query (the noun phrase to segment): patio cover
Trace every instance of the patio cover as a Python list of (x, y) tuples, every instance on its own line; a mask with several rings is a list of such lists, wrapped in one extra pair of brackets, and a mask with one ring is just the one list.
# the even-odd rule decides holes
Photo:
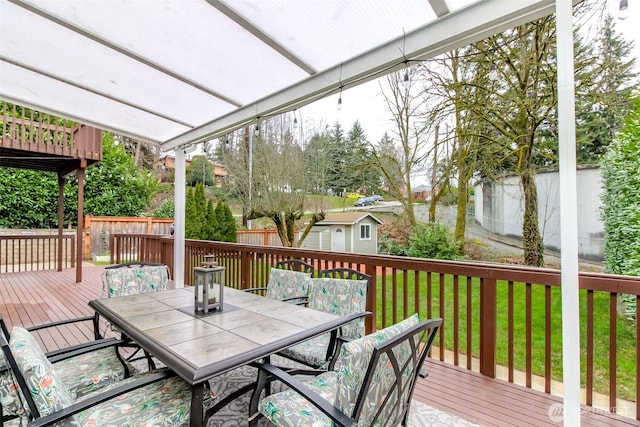
[[(570, 198), (562, 194), (564, 354), (565, 423), (579, 424), (579, 347), (577, 308), (577, 241), (575, 191), (575, 156), (573, 102), (573, 53), (571, 41), (571, 4), (580, 0), (404, 0), (400, 1), (330, 0), (179, 0), (134, 1), (122, 0), (0, 0), (0, 100), (16, 103), (141, 140), (158, 143), (165, 152), (215, 138), (263, 118), (293, 109), (404, 67), (408, 60), (427, 59), (515, 26), (558, 11), (558, 44), (559, 90), (567, 89), (559, 98), (561, 154), (561, 186)], [(176, 150), (176, 277), (182, 278), (184, 195), (184, 149)]]
[(405, 61), (429, 58), (553, 12), (554, 0), (414, 0), (392, 1), (336, 0), (167, 0), (145, 1), (107, 0), (85, 1), (0, 0), (0, 99), (37, 109), (138, 139), (161, 144), (163, 151), (223, 135), (252, 121), (295, 108), (405, 66)]

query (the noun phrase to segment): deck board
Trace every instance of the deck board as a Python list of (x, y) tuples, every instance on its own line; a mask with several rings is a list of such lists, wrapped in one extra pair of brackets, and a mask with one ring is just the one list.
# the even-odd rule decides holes
[[(491, 379), (474, 372), (435, 360), (428, 360), (424, 366), (429, 373), (427, 378), (418, 380), (414, 395), (415, 399), (433, 407), (459, 416), (469, 421), (487, 426), (558, 426), (562, 424), (553, 421), (548, 415), (549, 407), (555, 403), (561, 403), (561, 398), (500, 380)], [(92, 266), (83, 268), (82, 283), (75, 283), (75, 268), (61, 271), (36, 271), (0, 274), (0, 312), (10, 328), (15, 325), (26, 326), (94, 314), (87, 302), (102, 295), (101, 276), (105, 268)], [(93, 339), (92, 324), (86, 322), (79, 326), (67, 326), (56, 332), (39, 333), (38, 337), (47, 351)], [(582, 425), (593, 427), (640, 427), (639, 421), (607, 413), (586, 409), (582, 417)]]

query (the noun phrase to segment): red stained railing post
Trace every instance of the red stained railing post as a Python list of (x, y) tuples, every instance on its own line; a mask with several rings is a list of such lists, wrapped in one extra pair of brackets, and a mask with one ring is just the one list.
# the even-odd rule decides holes
[(245, 289), (251, 287), (250, 278), (251, 277), (250, 272), (251, 267), (250, 256), (250, 252), (246, 251), (241, 251), (241, 289)]
[(496, 313), (497, 291), (496, 279), (491, 278), (483, 278), (481, 282), (480, 299), (480, 373), (495, 379), (496, 373)]

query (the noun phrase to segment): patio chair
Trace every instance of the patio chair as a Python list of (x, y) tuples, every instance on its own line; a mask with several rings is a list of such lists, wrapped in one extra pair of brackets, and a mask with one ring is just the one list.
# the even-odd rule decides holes
[(129, 295), (167, 290), (169, 287), (170, 282), (169, 267), (161, 263), (141, 262), (130, 262), (106, 267), (102, 276), (103, 286), (103, 294), (110, 297)]
[(172, 427), (188, 421), (190, 412), (191, 393), (188, 384), (177, 377), (169, 370), (154, 371), (125, 379), (78, 398), (57, 373), (31, 334), (23, 328), (14, 328), (8, 344), (4, 336), (0, 336), (0, 343), (10, 374), (14, 378), (26, 407), (25, 414), (31, 427), (54, 425), (150, 425), (157, 427)]
[[(268, 362), (260, 366), (259, 384), (252, 398), (251, 409), (257, 408), (260, 414), (277, 426), (321, 425), (354, 426), (384, 425), (388, 426), (407, 425), (412, 396), (420, 369), (442, 323), (442, 319), (432, 319), (420, 323), (417, 314), (399, 323), (359, 339), (342, 344), (339, 355), (328, 371), (306, 382), (302, 381)], [(275, 378), (290, 387), (284, 391), (266, 396), (256, 405), (262, 386), (267, 385), (267, 378)], [(259, 416), (257, 412), (250, 420), (250, 425), (255, 425)]]
[(349, 268), (336, 268), (319, 271), (319, 277), (311, 279), (308, 301), (308, 307), (317, 310), (342, 316), (363, 313), (361, 317), (330, 333), (324, 334), (286, 349), (278, 354), (282, 356), (315, 369), (325, 370), (333, 357), (336, 348), (338, 336), (342, 340), (349, 340), (363, 337), (365, 333), (364, 319), (366, 308), (366, 302), (371, 276)]
[[(110, 298), (114, 297), (161, 291), (169, 288), (170, 282), (169, 267), (161, 263), (141, 262), (130, 262), (106, 267), (102, 276), (103, 286), (103, 294)], [(155, 369), (155, 363), (149, 354), (145, 352), (145, 356), (137, 356), (138, 352), (142, 349), (134, 343), (129, 343), (121, 347), (131, 347), (135, 350), (128, 357), (129, 362), (142, 359), (147, 359), (149, 370)], [(94, 320), (94, 329), (99, 332), (99, 316), (96, 312)], [(115, 332), (120, 332), (112, 325), (106, 326)], [(106, 334), (97, 332), (96, 339), (101, 338)]]
[[(100, 389), (111, 385), (132, 375), (135, 371), (134, 367), (125, 361), (118, 352), (117, 347), (123, 342), (113, 338), (109, 338), (63, 348), (45, 354), (49, 361), (54, 367), (59, 378), (67, 384), (69, 392), (76, 396), (81, 397)], [(25, 415), (23, 406), (24, 398), (18, 394), (15, 380), (8, 368), (4, 355), (0, 352), (0, 397), (2, 422)], [(45, 324), (27, 328), (26, 331), (35, 331), (86, 321), (91, 322), (94, 318), (90, 316)], [(0, 315), (0, 335), (6, 340), (11, 338), (6, 324)]]
[[(244, 292), (263, 293), (268, 298), (294, 303), (306, 303), (308, 295), (311, 277), (314, 271), (314, 266), (298, 259), (278, 261), (271, 270), (268, 282), (266, 287), (258, 287), (243, 289)], [(213, 413), (254, 388), (257, 371), (255, 367), (247, 365), (221, 375), (221, 381), (212, 383), (210, 392), (213, 397), (214, 406), (210, 407), (209, 412)], [(233, 390), (229, 391), (230, 385)]]
[(301, 260), (292, 259), (288, 260), (279, 261), (270, 271), (268, 282), (266, 287), (257, 287), (244, 289), (245, 292), (260, 293), (264, 293), (266, 297), (273, 299), (291, 302), (296, 302), (305, 300), (308, 295), (309, 289), (309, 281), (314, 271), (314, 266)]

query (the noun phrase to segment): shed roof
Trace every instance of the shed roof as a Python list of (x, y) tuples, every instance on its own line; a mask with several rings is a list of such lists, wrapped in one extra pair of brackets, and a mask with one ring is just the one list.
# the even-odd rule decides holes
[(366, 212), (332, 212), (326, 213), (324, 220), (315, 224), (316, 225), (350, 225), (356, 224), (360, 222), (367, 217), (371, 218), (379, 224), (383, 224), (383, 222), (379, 219), (370, 213)]

